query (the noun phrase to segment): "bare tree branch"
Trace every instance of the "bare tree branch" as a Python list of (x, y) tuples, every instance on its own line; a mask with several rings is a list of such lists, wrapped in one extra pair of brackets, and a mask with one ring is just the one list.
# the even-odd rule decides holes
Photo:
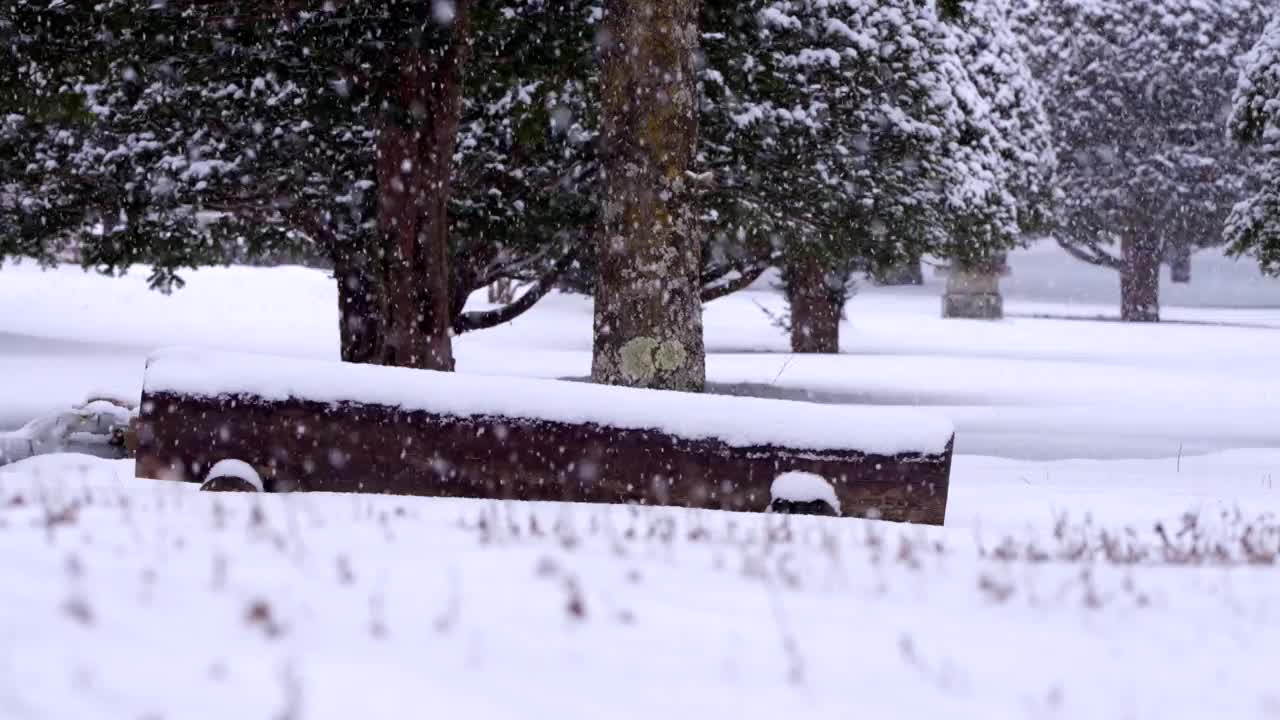
[(1123, 269), (1123, 261), (1116, 258), (1095, 245), (1090, 244), (1086, 246), (1088, 251), (1059, 239), (1057, 241), (1060, 247), (1073, 257), (1087, 263), (1111, 268), (1118, 271)]
[(702, 287), (700, 298), (703, 303), (709, 302), (723, 297), (743, 289), (753, 283), (768, 269), (769, 265), (765, 263), (739, 271), (739, 277), (721, 284)]
[(500, 279), (520, 278), (522, 274), (530, 268), (540, 265), (552, 255), (552, 249), (546, 248), (523, 258), (513, 261), (496, 258), (489, 262), (481, 272), (479, 286), (484, 287)]
[(471, 331), (490, 328), (510, 321), (527, 311), (551, 290), (556, 281), (576, 258), (579, 245), (570, 246), (550, 270), (540, 278), (516, 300), (509, 304), (493, 310), (465, 312), (457, 314), (453, 322), (453, 328), (455, 335)]

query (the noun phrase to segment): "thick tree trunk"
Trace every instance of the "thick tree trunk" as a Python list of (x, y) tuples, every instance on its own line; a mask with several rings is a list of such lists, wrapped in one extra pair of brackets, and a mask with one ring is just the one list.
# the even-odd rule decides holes
[(371, 247), (355, 241), (334, 248), (330, 254), (338, 291), (341, 358), (344, 362), (379, 364), (383, 356), (383, 337), (385, 310), (382, 306), (383, 299), (379, 285), (380, 271), (375, 258), (371, 256)]
[(693, 157), (697, 134), (695, 58), (698, 48), (698, 0), (608, 0), (603, 38), (602, 135), (606, 197), (598, 246), (592, 379), (599, 383), (693, 391), (703, 390), (705, 367), (700, 294), (700, 243), (685, 177)]
[(1121, 292), (1121, 320), (1132, 322), (1157, 322), (1159, 318), (1159, 292), (1161, 257), (1161, 244), (1153, 233), (1146, 231), (1126, 237), (1122, 241)]
[(843, 294), (830, 286), (820, 260), (810, 255), (791, 259), (785, 270), (784, 282), (790, 311), (791, 350), (796, 353), (837, 353)]
[(454, 366), (450, 334), (452, 317), (449, 291), (448, 206), (451, 188), (451, 164), (461, 109), (461, 73), (465, 58), (469, 1), (456, 2), (451, 41), (444, 50), (413, 48), (401, 51), (396, 59), (400, 79), (393, 95), (395, 108), (385, 119), (377, 139), (377, 177), (379, 197), (379, 224), (385, 260), (383, 281), (386, 314), (382, 364), (450, 371)]
[(998, 284), (1005, 268), (1006, 257), (1002, 254), (997, 258), (988, 262), (974, 263), (952, 262), (947, 271), (946, 288), (943, 297), (942, 317), (947, 318), (986, 319), (1001, 319), (1003, 315), (1003, 303)]

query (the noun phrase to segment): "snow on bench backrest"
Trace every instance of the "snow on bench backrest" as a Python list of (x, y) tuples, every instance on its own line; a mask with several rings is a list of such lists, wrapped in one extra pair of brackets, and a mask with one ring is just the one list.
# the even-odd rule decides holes
[(896, 408), (824, 405), (793, 401), (632, 389), (566, 381), (471, 375), (174, 347), (153, 354), (147, 363), (146, 392), (213, 397), (248, 394), (271, 402), (291, 399), (325, 403), (362, 403), (462, 417), (501, 416), (637, 430), (654, 430), (689, 440), (717, 440), (733, 447), (773, 446), (809, 450), (853, 450), (872, 455), (943, 454), (954, 433), (948, 420), (928, 413)]

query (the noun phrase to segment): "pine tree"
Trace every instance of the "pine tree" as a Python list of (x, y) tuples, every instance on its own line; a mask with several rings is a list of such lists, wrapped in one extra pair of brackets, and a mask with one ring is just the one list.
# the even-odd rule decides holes
[(1004, 268), (1006, 250), (1019, 243), (1028, 234), (1042, 231), (1050, 225), (1054, 208), (1053, 183), (1056, 160), (1051, 128), (1043, 105), (1041, 87), (1031, 73), (1024, 49), (1008, 18), (1008, 0), (966, 0), (958, 5), (947, 28), (956, 54), (975, 93), (958, 95), (968, 126), (961, 130), (958, 176), (964, 178), (950, 204), (959, 211), (951, 215), (948, 237), (938, 253), (950, 261), (942, 314), (948, 317), (997, 318), (1003, 314), (998, 282)]
[(1170, 0), (1158, 3), (1138, 3), (1121, 0), (1019, 0), (1015, 16), (1028, 35), (1036, 74), (1046, 86), (1045, 102), (1054, 123), (1063, 198), (1061, 220), (1055, 234), (1060, 244), (1077, 259), (1119, 271), (1121, 278), (1121, 317), (1130, 321), (1158, 321), (1160, 261), (1181, 243), (1214, 243), (1228, 211), (1244, 192), (1246, 179), (1238, 152), (1228, 143), (1223, 128), (1223, 111), (1229, 100), (1237, 59), (1255, 38), (1262, 10), (1249, 0)]
[[(600, 192), (598, 154), (598, 77), (592, 43), (599, 28), (600, 7), (587, 0), (508, 0), (476, 7), (472, 71), (467, 75), (455, 173), (455, 201), (451, 210), (455, 333), (492, 326), (524, 311), (550, 290), (565, 270), (590, 263), (592, 231), (598, 216)], [(501, 279), (534, 283), (518, 300), (496, 311), (463, 313), (463, 306), (470, 293)]]
[(1251, 174), (1257, 178), (1257, 186), (1252, 194), (1234, 207), (1226, 222), (1224, 235), (1232, 252), (1254, 256), (1264, 271), (1271, 274), (1280, 274), (1280, 16), (1275, 16), (1247, 55), (1235, 90), (1228, 127), (1235, 141), (1250, 148)]
[(989, 102), (980, 95), (957, 53), (957, 30), (942, 22), (934, 5), (903, 0), (827, 2), (798, 0), (708, 4), (721, 9), (717, 24), (706, 29), (723, 44), (738, 47), (747, 61), (719, 72), (716, 99), (726, 139), (707, 149), (720, 180), (747, 198), (776, 244), (789, 299), (793, 350), (804, 352), (836, 352), (841, 311), (855, 270), (879, 271), (945, 248), (974, 253), (979, 245), (1007, 246), (1016, 224), (1014, 202), (1002, 184), (1005, 167)]
[(66, 246), (76, 246), (86, 264), (109, 272), (142, 259), (156, 262), (151, 281), (160, 287), (174, 283), (173, 268), (192, 263), (217, 261), (222, 249), (205, 242), (192, 192), (221, 166), (204, 158), (209, 147), (205, 137), (177, 131), (188, 109), (182, 105), (183, 90), (162, 58), (174, 47), (176, 18), (170, 13), (139, 13), (137, 4), (114, 0), (89, 7), (77, 4), (34, 5), (16, 1), (6, 3), (0, 15), (7, 34), (4, 90), (0, 93), (12, 163), (7, 170), (6, 228), (20, 228), (22, 247), (4, 248), (5, 254), (35, 254), (47, 259)]
[[(112, 272), (142, 261), (154, 265), (153, 283), (162, 289), (180, 281), (180, 269), (282, 252), (315, 252), (331, 260), (339, 289), (343, 356), (346, 360), (449, 367), (449, 333), (490, 327), (528, 309), (546, 290), (582, 238), (529, 232), (520, 214), (576, 214), (577, 236), (584, 225), (574, 185), (521, 167), (507, 174), (491, 159), (502, 154), (552, 156), (560, 152), (568, 135), (551, 130), (546, 96), (499, 111), (500, 98), (520, 93), (549, 73), (540, 35), (590, 8), (523, 0), (486, 4), (472, 12), (469, 3), (354, 3), (289, 6), (250, 2), (182, 5), (113, 0), (92, 7), (64, 4), (51, 9), (14, 1), (3, 8), (10, 58), (4, 72), (5, 127), (0, 140), (14, 151), (0, 211), (13, 215), (0, 255), (52, 256), (64, 245), (76, 245), (84, 263)], [(464, 312), (465, 297), (499, 276), (536, 282), (515, 304), (489, 312)], [(473, 43), (490, 65), (481, 72), (462, 74), (456, 62)], [(454, 121), (460, 126), (458, 152), (451, 151)], [(449, 232), (430, 218), (451, 216)]]

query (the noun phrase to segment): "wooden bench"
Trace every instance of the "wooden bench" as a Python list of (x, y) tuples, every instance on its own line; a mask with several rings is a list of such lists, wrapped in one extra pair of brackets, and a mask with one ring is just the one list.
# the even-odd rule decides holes
[[(780, 475), (798, 470), (829, 480), (844, 515), (937, 524), (944, 521), (953, 436), (950, 422), (928, 414), (894, 408), (870, 408), (611, 387), (578, 382), (482, 376), (175, 348), (157, 353), (148, 360), (138, 424), (137, 476), (205, 482), (209, 468), (223, 460), (244, 460), (258, 471), (266, 491), (364, 492), (505, 499), (648, 504), (763, 512), (774, 503), (770, 487)], [(818, 497), (779, 497), (775, 509), (810, 507)]]

